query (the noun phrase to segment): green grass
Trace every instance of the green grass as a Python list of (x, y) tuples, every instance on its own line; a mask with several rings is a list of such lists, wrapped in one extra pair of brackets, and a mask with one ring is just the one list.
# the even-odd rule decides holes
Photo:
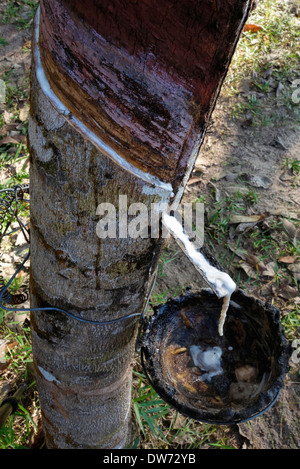
[(244, 215), (248, 204), (252, 205), (258, 202), (258, 196), (254, 190), (246, 190), (244, 193), (237, 189), (235, 193), (220, 200), (214, 201), (214, 190), (211, 191), (211, 200), (209, 205), (209, 209), (206, 220), (206, 233), (210, 240), (216, 240), (222, 244), (228, 237), (231, 221), (233, 215)]
[[(234, 87), (234, 84), (239, 84), (247, 75), (252, 80), (253, 84), (259, 85), (261, 91), (269, 91), (270, 82), (270, 76), (278, 80), (285, 80), (288, 78), (297, 78), (297, 67), (299, 70), (299, 41), (300, 37), (299, 26), (299, 20), (292, 11), (288, 2), (283, 2), (280, 0), (263, 0), (258, 2), (256, 7), (248, 19), (247, 23), (255, 24), (263, 28), (256, 33), (248, 32), (243, 33), (236, 52), (233, 59), (227, 78), (227, 85)], [(258, 81), (258, 77), (264, 73), (268, 69), (274, 70), (262, 84)]]
[(145, 384), (146, 380), (145, 375), (137, 371), (134, 371), (134, 376), (137, 380), (135, 388), (135, 394), (132, 400), (133, 407), (137, 423), (144, 438), (146, 437), (149, 427), (155, 438), (166, 443), (167, 441), (159, 424), (158, 421), (171, 412), (170, 406), (161, 399), (150, 385)]
[[(280, 0), (261, 0), (248, 19), (247, 23), (258, 25), (263, 29), (256, 32), (243, 32), (224, 84), (224, 91), (230, 96), (234, 97), (231, 114), (234, 119), (239, 119), (243, 116), (247, 116), (248, 126), (261, 127), (272, 125), (285, 125), (292, 122), (299, 123), (299, 104), (292, 99), (293, 89), (292, 84), (293, 80), (299, 78), (300, 71), (299, 66), (300, 22), (291, 8), (291, 4)], [(240, 92), (244, 83), (249, 85), (249, 96), (240, 97)], [(275, 99), (277, 103), (277, 109), (272, 105)]]
[(28, 442), (32, 437), (34, 433), (38, 434), (38, 428), (34, 420), (36, 415), (41, 411), (36, 405), (31, 408), (30, 412), (19, 402), (18, 408), (14, 414), (10, 415), (6, 423), (0, 430), (0, 449), (29, 449)]
[(4, 45), (7, 45), (9, 43), (4, 39), (6, 38), (0, 37), (0, 47)]
[(3, 23), (12, 23), (16, 24), (19, 29), (24, 29), (29, 28), (32, 22), (38, 2), (37, 0), (20, 0), (17, 2), (9, 1), (7, 7), (1, 19)]
[(133, 374), (134, 378), (133, 393), (133, 407), (137, 428), (133, 446), (136, 448), (143, 448), (146, 443), (146, 448), (165, 449), (193, 449), (207, 447), (216, 447), (226, 449), (236, 449), (228, 443), (229, 436), (224, 431), (219, 429), (214, 425), (196, 422), (192, 419), (181, 416), (172, 408), (162, 400), (148, 383), (144, 374), (140, 371), (140, 366), (135, 366), (138, 370), (134, 370)]
[(18, 412), (10, 416), (8, 420), (7, 424), (0, 429), (0, 449), (26, 449), (26, 441), (29, 435), (29, 426), (26, 418), (28, 414), (27, 411), (24, 415), (24, 419), (26, 428), (26, 431), (22, 434), (22, 438), (20, 438), (20, 434), (18, 430), (16, 432), (16, 421), (18, 417), (22, 417), (22, 413)]
[(300, 305), (295, 304), (297, 305), (292, 305), (292, 306), (283, 316), (282, 321), (287, 337), (291, 340), (295, 339), (295, 337), (300, 337), (296, 335), (298, 330), (299, 332), (300, 324)]
[(286, 157), (283, 163), (283, 166), (285, 169), (290, 171), (294, 177), (294, 179), (293, 183), (294, 187), (297, 187), (298, 183), (298, 179), (300, 175), (300, 160), (294, 159), (296, 158), (292, 159), (288, 157)]
[(2, 339), (7, 339), (8, 345), (6, 355), (6, 362), (10, 365), (1, 373), (0, 382), (10, 382), (15, 391), (19, 383), (27, 383), (28, 387), (23, 396), (21, 397), (17, 411), (12, 415), (8, 419), (4, 426), (0, 430), (0, 449), (25, 449), (29, 448), (29, 442), (33, 435), (37, 433), (38, 429), (34, 419), (40, 412), (36, 393), (35, 382), (28, 370), (32, 361), (32, 352), (30, 332), (29, 327), (23, 327), (22, 331), (15, 332), (11, 329), (13, 322), (7, 323), (5, 320), (0, 323), (0, 335)]
[(284, 160), (283, 166), (291, 170), (297, 175), (300, 173), (300, 160), (292, 159), (288, 157)]

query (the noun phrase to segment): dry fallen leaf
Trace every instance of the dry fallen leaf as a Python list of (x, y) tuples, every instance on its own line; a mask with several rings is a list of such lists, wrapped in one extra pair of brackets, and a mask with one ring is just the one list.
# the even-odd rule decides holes
[(23, 272), (19, 272), (16, 276), (16, 278), (21, 279), (19, 278), (24, 279), (26, 278), (26, 274)]
[(257, 275), (255, 271), (253, 269), (248, 263), (244, 262), (241, 262), (238, 264), (250, 278), (255, 279)]
[(257, 222), (249, 222), (247, 223), (239, 223), (236, 228), (236, 230), (235, 230), (237, 234), (239, 233), (243, 233), (247, 231), (256, 225)]
[(22, 122), (26, 122), (28, 120), (29, 114), (29, 107), (28, 105), (24, 105), (24, 107), (20, 109), (19, 116), (20, 121)]
[(259, 263), (259, 258), (256, 256), (252, 254), (248, 254), (245, 259), (247, 263), (253, 267), (256, 267)]
[(281, 219), (283, 228), (284, 230), (292, 241), (293, 241), (297, 234), (297, 231), (293, 223), (286, 219)]
[(23, 49), (31, 49), (31, 40), (27, 40), (29, 41), (24, 42), (23, 47)]
[(197, 177), (191, 177), (187, 183), (187, 185), (192, 185), (197, 183), (201, 181), (201, 178)]
[(279, 296), (286, 299), (290, 299), (295, 298), (299, 296), (299, 290), (296, 288), (294, 288), (289, 285), (281, 283), (280, 286), (278, 293)]
[(18, 135), (14, 135), (13, 137), (9, 136), (3, 137), (5, 138), (0, 139), (0, 146), (3, 145), (12, 143), (13, 144), (25, 143), (26, 141), (26, 136), (22, 134)]
[(0, 339), (0, 362), (5, 362), (6, 344), (7, 346), (8, 341), (4, 339)]
[(13, 137), (8, 136), (6, 137), (5, 137), (1, 139), (0, 140), (0, 147), (1, 145), (12, 144), (17, 144), (20, 142), (17, 139)]
[(289, 264), (293, 264), (297, 259), (299, 257), (295, 256), (285, 256), (281, 257), (277, 260), (283, 263)]
[(243, 29), (244, 32), (248, 32), (255, 33), (263, 29), (261, 28), (263, 27), (253, 24), (246, 24)]
[(19, 124), (17, 123), (8, 123), (10, 124), (3, 125), (0, 130), (0, 135), (5, 137), (8, 132), (17, 128)]
[(290, 264), (288, 267), (289, 272), (291, 272), (294, 278), (299, 282), (300, 280), (300, 263), (296, 264)]
[(241, 250), (237, 247), (230, 243), (228, 243), (228, 245), (229, 249), (233, 252), (239, 257), (244, 260), (246, 260), (247, 254), (245, 250)]
[(262, 273), (266, 270), (268, 270), (268, 268), (261, 260), (257, 266), (258, 271), (261, 273)]
[(7, 351), (11, 349), (12, 349), (18, 345), (18, 341), (15, 340), (15, 341), (10, 342), (6, 344), (6, 349)]
[(252, 215), (246, 216), (248, 215), (243, 215), (233, 214), (230, 219), (230, 223), (234, 224), (241, 223), (255, 223), (264, 219), (265, 218), (265, 214), (259, 215)]
[(222, 199), (221, 191), (217, 188), (215, 184), (212, 183), (212, 181), (209, 181), (208, 184), (212, 186), (214, 190), (215, 196), (215, 200), (218, 202), (220, 202)]
[(0, 362), (0, 372), (1, 372), (8, 368), (10, 364), (13, 361), (11, 360), (4, 362)]
[(9, 113), (9, 112), (5, 110), (3, 114), (3, 117), (6, 124), (9, 124), (13, 117), (13, 113)]
[(265, 267), (264, 271), (262, 273), (263, 276), (269, 277), (273, 277), (275, 276), (276, 266), (275, 262), (269, 262)]

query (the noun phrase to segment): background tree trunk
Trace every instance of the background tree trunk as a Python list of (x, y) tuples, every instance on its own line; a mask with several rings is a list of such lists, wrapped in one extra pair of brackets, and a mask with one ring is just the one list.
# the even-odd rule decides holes
[[(125, 51), (126, 42), (115, 37), (107, 41), (111, 60), (115, 50), (116, 63), (110, 83), (126, 76), (122, 84), (100, 93), (103, 76), (93, 77), (91, 63), (88, 71), (76, 66), (76, 53), (66, 52), (66, 45), (75, 47), (74, 38), (83, 39), (85, 31), (76, 30), (77, 36), (68, 35), (69, 23), (79, 21), (85, 29), (87, 20), (79, 7), (82, 2), (74, 2), (69, 9), (70, 22), (65, 20), (69, 2), (43, 0), (41, 4), (42, 19), (41, 23), (40, 58), (35, 35), (31, 83), (31, 114), (29, 123), (31, 224), (31, 271), (30, 286), (32, 307), (59, 307), (87, 320), (105, 321), (141, 312), (155, 272), (162, 246), (161, 238), (99, 238), (96, 233), (98, 205), (102, 202), (110, 203), (119, 208), (119, 196), (126, 194), (128, 206), (135, 202), (143, 202), (150, 209), (152, 203), (174, 202), (178, 204), (199, 149), (212, 108), (251, 2), (230, 0), (214, 29), (217, 38), (212, 61), (218, 65), (210, 67), (207, 55), (201, 70), (201, 80), (193, 70), (194, 51), (185, 59), (183, 51), (174, 52), (174, 64), (168, 63), (165, 71), (150, 75), (146, 69), (144, 87), (137, 86), (148, 63), (140, 67), (141, 60), (134, 60), (135, 50)], [(139, 316), (109, 325), (95, 325), (76, 321), (57, 311), (40, 311), (31, 314), (33, 353), (47, 448), (124, 448), (130, 442), (131, 366)], [(202, 24), (197, 8), (204, 5), (206, 12), (218, 6), (218, 0), (197, 3), (195, 11), (187, 1), (186, 8), (191, 8), (189, 31), (190, 49), (194, 49)], [(146, 1), (128, 3), (128, 8), (135, 4), (140, 8), (142, 18), (146, 19), (149, 5)], [(162, 68), (168, 54), (163, 50), (157, 52), (158, 62)], [(89, 2), (90, 13), (102, 3), (105, 11), (106, 2)], [(100, 37), (93, 25), (88, 27), (92, 40)], [(167, 96), (168, 86), (174, 86), (174, 102)], [(135, 34), (133, 20), (126, 45), (132, 45), (130, 34)], [(172, 18), (171, 3), (168, 8), (168, 23)], [(63, 7), (65, 15), (52, 18)], [(178, 82), (185, 67), (190, 71)], [(128, 96), (127, 109), (120, 98)], [(107, 33), (115, 30), (116, 18), (113, 14), (114, 23)], [(121, 8), (118, 2), (112, 2), (112, 9)], [(173, 70), (164, 83), (161, 77)], [(207, 14), (204, 21), (210, 27), (210, 18)], [(181, 16), (175, 7), (174, 18)], [(98, 11), (99, 28), (103, 21)], [(179, 43), (186, 41), (187, 37), (179, 37)], [(123, 55), (125, 65), (117, 61)], [(151, 55), (152, 67), (155, 71), (155, 61)], [(60, 24), (66, 37), (61, 37)], [(57, 60), (60, 52), (65, 60)], [(97, 93), (102, 96), (97, 105)], [(143, 96), (147, 84), (148, 94)], [(137, 56), (142, 53), (137, 46)], [(90, 88), (85, 86), (90, 79)]]

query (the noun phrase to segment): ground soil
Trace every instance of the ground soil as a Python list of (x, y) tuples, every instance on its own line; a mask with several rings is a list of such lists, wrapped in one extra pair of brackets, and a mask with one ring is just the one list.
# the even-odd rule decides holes
[[(300, 126), (291, 122), (281, 127), (273, 125), (252, 127), (244, 118), (232, 119), (231, 108), (242, 96), (234, 97), (235, 101), (221, 92), (213, 116), (213, 123), (205, 139), (188, 186), (183, 197), (183, 202), (190, 202), (206, 194), (205, 211), (213, 210), (214, 203), (210, 196), (212, 188), (219, 201), (235, 193), (254, 190), (258, 197), (258, 201), (248, 214), (264, 214), (266, 226), (272, 220), (299, 220), (300, 206), (300, 196), (299, 183), (295, 185), (293, 175), (282, 167), (286, 158), (299, 159), (300, 135)], [(291, 370), (286, 379), (286, 385), (275, 405), (261, 417), (238, 425), (238, 432), (242, 439), (242, 448), (265, 449), (291, 449), (300, 447), (300, 426), (299, 422), (300, 410), (299, 396), (300, 382), (297, 366), (291, 361)], [(197, 272), (173, 240), (171, 239), (166, 248), (169, 258), (175, 260), (165, 264), (163, 270), (164, 274), (159, 281), (155, 291), (168, 292), (167, 297), (171, 297), (189, 285), (194, 291), (206, 286)], [(259, 282), (249, 283), (249, 271), (245, 272), (239, 268), (240, 258), (235, 257), (233, 262), (222, 265), (235, 280), (241, 275), (240, 285), (248, 292), (265, 301), (275, 301), (283, 313), (294, 302), (299, 304), (300, 298), (299, 285), (295, 287), (292, 282), (288, 282), (292, 295), (284, 294), (285, 284), (276, 284), (273, 277), (260, 277)], [(234, 225), (230, 234), (230, 238), (226, 240), (226, 246), (215, 245), (214, 256), (218, 258), (227, 251), (229, 258), (231, 249), (227, 245), (235, 245), (237, 235)], [(278, 103), (275, 98), (271, 106), (278, 110)], [(242, 240), (243, 248), (247, 250), (247, 240)], [(244, 83), (244, 90), (247, 90), (248, 83)], [(281, 108), (282, 113), (287, 111)]]

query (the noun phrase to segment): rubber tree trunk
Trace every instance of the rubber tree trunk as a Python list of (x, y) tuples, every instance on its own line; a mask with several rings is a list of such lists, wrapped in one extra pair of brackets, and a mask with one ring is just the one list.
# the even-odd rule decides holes
[[(250, 0), (152, 1), (75, 1), (41, 0), (34, 31), (31, 85), (31, 113), (29, 125), (29, 143), (31, 158), (30, 194), (31, 204), (31, 267), (30, 286), (32, 307), (58, 307), (88, 321), (105, 321), (133, 315), (127, 319), (104, 325), (81, 322), (55, 310), (32, 312), (31, 319), (33, 354), (47, 448), (123, 448), (130, 444), (132, 364), (139, 317), (148, 294), (163, 244), (161, 238), (148, 236), (133, 237), (127, 235), (126, 229), (135, 217), (117, 215), (124, 204), (143, 203), (150, 210), (155, 203), (155, 217), (164, 209), (164, 204), (178, 205), (199, 150), (208, 122), (237, 41), (250, 8)], [(100, 217), (99, 206), (103, 203), (111, 203), (116, 209), (117, 230), (116, 237), (100, 238), (97, 229)]]

